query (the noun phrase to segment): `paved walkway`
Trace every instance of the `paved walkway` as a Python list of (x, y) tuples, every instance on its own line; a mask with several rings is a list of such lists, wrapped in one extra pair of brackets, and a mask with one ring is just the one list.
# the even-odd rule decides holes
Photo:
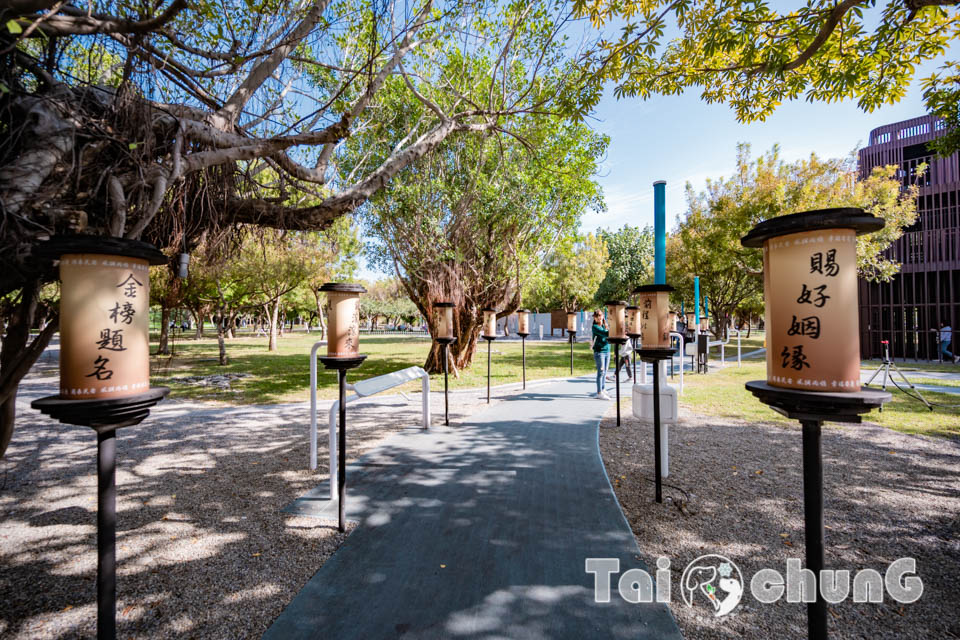
[[(263, 638), (509, 638), (513, 639), (582, 638), (674, 639), (682, 637), (666, 604), (629, 604), (618, 596), (614, 582), (611, 603), (594, 603), (593, 575), (585, 572), (585, 560), (590, 557), (619, 558), (621, 569), (644, 568), (635, 540), (609, 485), (597, 448), (598, 422), (610, 404), (589, 397), (594, 380), (582, 378), (544, 385), (480, 413), (459, 427), (397, 433), (348, 469), (348, 517), (361, 523), (331, 559), (320, 569), (268, 630)], [(337, 507), (324, 484), (289, 506), (288, 511), (336, 519)]]

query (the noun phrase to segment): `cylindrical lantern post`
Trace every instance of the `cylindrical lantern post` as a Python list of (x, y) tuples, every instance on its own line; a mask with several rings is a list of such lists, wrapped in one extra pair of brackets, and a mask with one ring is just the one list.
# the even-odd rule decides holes
[(520, 309), (517, 311), (518, 315), (518, 334), (521, 338), (522, 344), (522, 373), (523, 389), (525, 390), (526, 386), (525, 369), (526, 364), (525, 357), (525, 339), (529, 334), (530, 310), (526, 309)]
[(434, 304), (435, 321), (434, 323), (437, 328), (436, 342), (441, 345), (441, 350), (443, 361), (444, 383), (445, 425), (449, 426), (448, 380), (448, 350), (449, 344), (453, 343), (456, 339), (453, 331), (453, 318), (454, 304), (449, 302), (438, 302)]
[(167, 258), (152, 245), (138, 241), (90, 236), (56, 236), (37, 249), (37, 256), (45, 260), (59, 260), (61, 288), (60, 317), (60, 394), (35, 400), (30, 406), (64, 423), (92, 427), (97, 433), (98, 510), (97, 515), (98, 559), (97, 582), (97, 638), (111, 639), (116, 637), (116, 568), (115, 564), (116, 516), (116, 429), (138, 424), (148, 416), (151, 408), (170, 392), (166, 387), (149, 387), (149, 265), (166, 264)]
[(808, 603), (808, 637), (818, 639), (827, 638), (827, 609), (818, 584), (824, 563), (823, 485), (820, 433), (823, 421), (861, 422), (861, 415), (889, 401), (890, 393), (860, 389), (860, 353), (858, 333), (856, 235), (881, 230), (885, 221), (858, 209), (829, 209), (782, 216), (762, 222), (741, 239), (744, 247), (763, 248), (765, 321), (767, 333), (767, 380), (747, 382), (746, 388), (776, 411), (801, 423), (802, 435), (806, 568), (813, 572), (815, 601)]
[(491, 347), (492, 341), (496, 339), (496, 310), (492, 308), (486, 308), (482, 310), (483, 314), (483, 328), (481, 337), (486, 340), (488, 345), (487, 372), (487, 403), (490, 402), (491, 357)]
[(570, 373), (572, 377), (574, 371), (573, 348), (577, 330), (577, 323), (576, 312), (571, 311), (566, 313), (568, 338), (570, 345)]
[(359, 296), (366, 291), (361, 285), (345, 283), (326, 283), (318, 289), (326, 293), (328, 301), (327, 310), (328, 338), (327, 355), (319, 358), (326, 368), (337, 370), (339, 390), (338, 475), (338, 523), (340, 532), (345, 532), (345, 512), (346, 490), (345, 465), (346, 449), (346, 375), (347, 370), (360, 366), (367, 357), (359, 353)]
[(637, 351), (638, 345), (637, 340), (641, 337), (640, 324), (640, 316), (641, 310), (639, 306), (632, 305), (626, 307), (625, 313), (626, 319), (626, 335), (630, 338), (633, 348), (633, 380), (635, 385), (637, 380), (636, 373), (636, 367)]
[(641, 348), (639, 354), (643, 362), (651, 362), (653, 366), (653, 400), (656, 502), (662, 503), (662, 465), (661, 452), (660, 361), (672, 359), (673, 351), (670, 345), (670, 322), (669, 299), (670, 292), (674, 290), (670, 285), (662, 284), (639, 286), (634, 292), (638, 297), (638, 304), (640, 311)]
[(621, 345), (626, 343), (627, 339), (625, 313), (627, 302), (620, 300), (606, 301), (609, 331), (608, 336), (608, 341), (614, 345), (615, 357), (615, 373), (617, 416), (617, 426), (621, 426), (620, 403), (620, 384), (619, 349)]

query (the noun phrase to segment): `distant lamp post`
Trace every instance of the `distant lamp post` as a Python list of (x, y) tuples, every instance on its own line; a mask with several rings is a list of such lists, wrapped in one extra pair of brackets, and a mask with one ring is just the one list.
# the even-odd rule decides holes
[(345, 502), (346, 480), (345, 476), (346, 438), (346, 374), (347, 370), (360, 366), (367, 357), (359, 354), (359, 295), (367, 291), (361, 285), (345, 283), (326, 283), (320, 287), (319, 291), (326, 293), (328, 301), (327, 310), (328, 340), (326, 356), (321, 356), (320, 360), (326, 368), (337, 370), (339, 383), (338, 484), (339, 532), (345, 531)]
[(443, 361), (444, 383), (445, 421), (445, 425), (449, 427), (448, 381), (448, 350), (449, 344), (453, 343), (456, 339), (453, 331), (453, 315), (455, 304), (448, 302), (437, 302), (434, 305), (435, 320), (434, 324), (437, 334), (435, 337), (436, 342), (441, 345), (441, 350)]
[(686, 327), (688, 331), (692, 331), (696, 334), (698, 327), (695, 320), (695, 314), (691, 312), (686, 312)]
[(490, 402), (491, 354), (491, 342), (496, 339), (496, 317), (497, 311), (492, 308), (486, 308), (482, 310), (483, 314), (483, 329), (481, 337), (486, 340), (488, 345), (487, 374), (487, 403)]
[(531, 312), (527, 309), (520, 309), (517, 311), (518, 317), (518, 334), (521, 338), (522, 344), (522, 371), (523, 389), (525, 390), (526, 386), (525, 369), (526, 364), (525, 357), (525, 339), (530, 333), (529, 329)]
[(609, 331), (608, 334), (608, 341), (614, 345), (615, 357), (615, 372), (616, 394), (617, 416), (617, 426), (619, 427), (621, 423), (620, 408), (620, 383), (619, 350), (620, 346), (626, 343), (627, 339), (625, 315), (625, 311), (627, 303), (621, 300), (606, 301)]
[(660, 387), (660, 370), (659, 361), (668, 359), (672, 360), (673, 350), (670, 346), (670, 322), (669, 299), (670, 292), (674, 290), (670, 285), (661, 284), (639, 286), (635, 291), (638, 296), (638, 304), (640, 311), (641, 348), (639, 352), (642, 362), (653, 362), (653, 403), (655, 463), (656, 501), (662, 504), (662, 483)]
[(571, 311), (566, 313), (567, 326), (566, 328), (568, 335), (570, 346), (570, 373), (572, 377), (574, 371), (573, 346), (576, 338), (577, 326), (577, 319), (576, 312)]
[(814, 575), (816, 600), (808, 604), (808, 636), (816, 639), (827, 638), (827, 608), (819, 589), (819, 578), (824, 562), (823, 484), (821, 450), (821, 427), (824, 420), (860, 423), (862, 414), (890, 400), (890, 393), (860, 389), (860, 351), (858, 330), (856, 236), (882, 229), (884, 221), (859, 209), (829, 209), (782, 216), (759, 223), (741, 241), (744, 247), (763, 248), (765, 323), (767, 338), (767, 381), (751, 381), (745, 385), (759, 400), (785, 416), (799, 420), (802, 426), (806, 567)]
[(98, 487), (97, 527), (98, 564), (97, 581), (97, 637), (102, 639), (116, 638), (116, 483), (116, 429), (138, 424), (148, 416), (151, 408), (170, 392), (166, 387), (149, 387), (149, 265), (166, 264), (167, 258), (152, 245), (138, 241), (92, 236), (55, 236), (36, 250), (42, 260), (58, 260), (61, 285), (60, 316), (60, 394), (35, 400), (30, 406), (64, 423), (92, 427), (97, 433), (97, 465)]
[(637, 380), (636, 373), (636, 361), (638, 344), (637, 339), (641, 337), (640, 324), (640, 306), (632, 305), (626, 307), (625, 313), (626, 319), (626, 335), (630, 338), (633, 349), (633, 379), (635, 385)]

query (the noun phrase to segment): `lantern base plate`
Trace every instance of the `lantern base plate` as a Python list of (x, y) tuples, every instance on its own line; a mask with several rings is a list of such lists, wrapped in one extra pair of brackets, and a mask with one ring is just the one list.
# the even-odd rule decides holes
[(626, 338), (608, 337), (608, 342), (612, 344), (621, 345), (625, 344), (628, 340), (628, 338)]
[(151, 408), (166, 397), (171, 389), (167, 387), (152, 387), (146, 392), (132, 396), (116, 398), (78, 400), (61, 398), (60, 396), (50, 396), (38, 399), (31, 403), (31, 407), (63, 423), (90, 427), (99, 432), (105, 432), (119, 428), (138, 424), (148, 416)]
[(359, 356), (343, 357), (321, 356), (319, 359), (326, 369), (346, 370), (358, 367), (364, 362), (367, 357), (366, 355), (357, 355)]
[(861, 415), (881, 406), (893, 398), (889, 392), (873, 390), (862, 390), (858, 392), (820, 392), (789, 389), (772, 386), (766, 381), (748, 381), (745, 386), (753, 395), (779, 413), (792, 419), (857, 423), (861, 422)]
[(528, 333), (519, 333), (519, 331), (516, 335), (522, 338), (528, 337), (528, 336), (532, 334)]
[(434, 340), (439, 344), (444, 344), (449, 345), (456, 341), (456, 337), (439, 337)]
[(642, 347), (636, 351), (641, 360), (648, 362), (671, 359), (676, 353), (675, 349), (666, 347), (658, 348), (642, 348)]
[(492, 341), (496, 339), (498, 337), (494, 336), (491, 336), (481, 335), (482, 338), (488, 341)]

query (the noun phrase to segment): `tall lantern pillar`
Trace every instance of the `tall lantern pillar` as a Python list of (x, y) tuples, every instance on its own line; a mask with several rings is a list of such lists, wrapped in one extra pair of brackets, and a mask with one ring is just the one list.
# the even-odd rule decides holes
[(444, 383), (445, 425), (449, 427), (448, 381), (448, 350), (449, 344), (453, 343), (456, 339), (454, 335), (453, 324), (453, 313), (455, 305), (449, 302), (438, 302), (434, 304), (435, 324), (437, 334), (435, 339), (437, 343), (441, 345), (441, 350), (443, 361)]
[(42, 260), (58, 260), (61, 285), (60, 320), (60, 394), (34, 400), (31, 406), (63, 423), (92, 427), (97, 433), (98, 506), (97, 515), (98, 570), (97, 575), (97, 637), (102, 639), (116, 638), (116, 476), (116, 429), (138, 424), (148, 416), (151, 408), (170, 392), (166, 387), (149, 387), (149, 265), (166, 264), (167, 258), (152, 245), (138, 241), (90, 236), (56, 236), (38, 248), (37, 253)]
[[(643, 419), (652, 419), (654, 431), (656, 501), (662, 504), (662, 478), (668, 476), (668, 440), (666, 425), (662, 423), (661, 384), (661, 362), (673, 358), (673, 350), (670, 345), (670, 327), (669, 294), (674, 288), (665, 284), (642, 285), (636, 289), (640, 310), (641, 349), (637, 352), (643, 362), (650, 362), (653, 366), (653, 385), (634, 385), (634, 415)], [(666, 386), (670, 400), (667, 418), (668, 423), (677, 421), (677, 400), (675, 388)]]
[(567, 325), (566, 329), (568, 333), (568, 337), (570, 345), (570, 374), (573, 375), (574, 368), (573, 365), (573, 345), (576, 339), (577, 325), (577, 321), (576, 312), (571, 311), (566, 314)]
[(621, 423), (620, 408), (620, 381), (619, 352), (620, 346), (626, 343), (627, 339), (625, 313), (627, 302), (620, 300), (615, 300), (606, 302), (609, 332), (608, 333), (608, 341), (614, 345), (615, 355), (615, 374), (616, 394), (617, 416), (617, 426), (619, 427)]
[(827, 637), (827, 608), (820, 591), (820, 573), (824, 567), (823, 485), (821, 450), (821, 426), (824, 421), (860, 423), (862, 414), (887, 402), (891, 396), (885, 392), (860, 389), (860, 357), (858, 319), (856, 236), (882, 229), (884, 221), (859, 209), (816, 210), (774, 218), (760, 223), (741, 239), (743, 246), (763, 250), (765, 316), (767, 335), (767, 380), (746, 382), (746, 388), (776, 411), (801, 423), (802, 433), (806, 568), (814, 574), (816, 600), (808, 604), (808, 637), (822, 640)]
[(344, 283), (326, 283), (318, 289), (327, 294), (328, 336), (327, 355), (319, 358), (326, 368), (337, 370), (339, 387), (338, 476), (338, 523), (340, 532), (345, 531), (345, 521), (346, 479), (345, 475), (346, 427), (346, 374), (347, 370), (360, 366), (367, 356), (359, 354), (359, 296), (366, 291), (361, 285)]
[(526, 309), (520, 309), (517, 311), (518, 315), (518, 334), (521, 338), (522, 344), (522, 373), (523, 389), (526, 389), (526, 384), (525, 369), (526, 365), (525, 354), (525, 339), (529, 334), (530, 310)]
[(496, 339), (497, 335), (496, 328), (496, 317), (497, 311), (492, 308), (486, 308), (482, 310), (483, 314), (483, 327), (481, 337), (486, 340), (488, 345), (487, 372), (487, 403), (490, 403), (491, 356), (491, 347), (492, 341)]

